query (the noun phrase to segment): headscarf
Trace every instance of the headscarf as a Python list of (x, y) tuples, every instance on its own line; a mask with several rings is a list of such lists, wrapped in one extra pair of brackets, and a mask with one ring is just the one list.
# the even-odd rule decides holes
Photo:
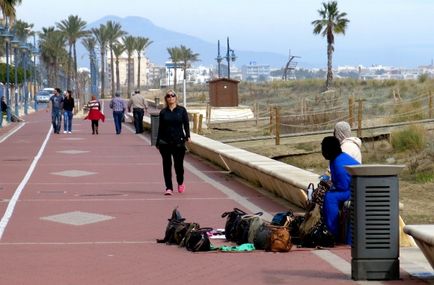
[(338, 138), (339, 142), (342, 142), (344, 139), (352, 136), (351, 132), (351, 128), (349, 124), (348, 123), (344, 121), (339, 121), (341, 122), (336, 123), (335, 127), (334, 132), (335, 137)]
[(338, 155), (342, 153), (342, 152), (339, 140), (334, 136), (328, 136), (323, 139), (321, 146), (322, 154), (326, 160), (334, 160)]

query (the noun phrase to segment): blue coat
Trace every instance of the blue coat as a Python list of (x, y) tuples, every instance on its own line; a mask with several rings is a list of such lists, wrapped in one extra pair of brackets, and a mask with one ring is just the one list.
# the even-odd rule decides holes
[(350, 191), (351, 175), (347, 171), (344, 166), (351, 165), (357, 165), (361, 164), (349, 155), (343, 152), (334, 159), (335, 160), (330, 161), (330, 166), (329, 164), (333, 185), (331, 191), (339, 191), (341, 192)]

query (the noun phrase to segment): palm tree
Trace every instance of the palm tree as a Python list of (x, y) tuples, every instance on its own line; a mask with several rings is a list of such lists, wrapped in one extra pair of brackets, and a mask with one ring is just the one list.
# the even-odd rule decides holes
[(107, 26), (108, 40), (108, 44), (110, 51), (111, 69), (110, 67), (111, 73), (111, 89), (112, 97), (114, 97), (115, 93), (115, 84), (113, 62), (114, 64), (113, 54), (114, 50), (113, 52), (114, 45), (118, 43), (118, 39), (126, 34), (127, 33), (122, 30), (122, 28), (121, 24), (112, 21), (108, 21), (106, 25)]
[(15, 7), (20, 4), (21, 4), (22, 0), (0, 0), (0, 8), (2, 12), (3, 18), (4, 19), (9, 18), (11, 24), (13, 24), (15, 19), (16, 14), (16, 10)]
[(118, 43), (113, 46), (113, 52), (115, 57), (116, 79), (116, 90), (120, 91), (120, 83), (119, 66), (119, 58), (125, 50), (125, 46), (123, 44), (119, 43)]
[[(97, 76), (98, 72), (97, 67), (97, 63), (95, 49), (97, 43), (95, 38), (93, 37), (87, 37), (82, 40), (83, 47), (84, 46), (89, 53), (90, 65), (91, 87), (91, 91), (92, 95), (97, 96), (98, 94), (97, 89), (98, 83)], [(86, 98), (82, 103), (86, 102), (90, 99)]]
[(312, 24), (314, 27), (313, 34), (321, 34), (322, 36), (327, 38), (327, 72), (326, 89), (328, 90), (330, 87), (333, 79), (332, 66), (332, 58), (334, 50), (334, 34), (345, 34), (345, 31), (349, 22), (349, 20), (345, 18), (348, 15), (345, 13), (340, 13), (338, 10), (337, 3), (336, 1), (332, 1), (327, 3), (323, 2), (322, 4), (323, 6), (321, 10), (317, 10), (321, 18), (321, 19), (313, 21)]
[(99, 28), (94, 28), (91, 30), (95, 38), (98, 43), (100, 49), (101, 65), (101, 98), (105, 98), (104, 91), (105, 93), (105, 65), (104, 65), (107, 47), (109, 38), (108, 35), (107, 28), (105, 25), (101, 24)]
[(186, 105), (186, 82), (187, 76), (186, 69), (190, 67), (191, 67), (191, 63), (198, 61), (199, 54), (198, 53), (194, 53), (191, 49), (186, 47), (182, 44), (179, 49), (180, 51), (180, 60), (182, 63), (181, 68), (182, 66), (183, 72), (183, 102), (185, 107)]
[(66, 38), (62, 32), (58, 31), (53, 27), (49, 27), (47, 28), (42, 28), (42, 31), (39, 36), (40, 40), (40, 50), (41, 52), (40, 59), (46, 66), (48, 74), (48, 82), (49, 86), (58, 86), (58, 79), (59, 67), (64, 63), (67, 58), (67, 53), (65, 49)]
[[(131, 60), (133, 53), (135, 50), (136, 42), (136, 38), (132, 36), (123, 36), (123, 41), (125, 48), (127, 52), (128, 59), (127, 70), (128, 70), (127, 75), (127, 88), (128, 98), (132, 97), (131, 96), (131, 82), (133, 78), (131, 70)], [(133, 66), (133, 71), (134, 69), (134, 64)]]
[(136, 37), (136, 40), (135, 49), (137, 53), (138, 57), (138, 65), (137, 84), (137, 89), (140, 90), (140, 86), (141, 60), (141, 53), (153, 42), (148, 39), (150, 38), (142, 37)]
[[(67, 89), (71, 89), (71, 76), (70, 72), (71, 68), (71, 59), (73, 59), (74, 65), (73, 75), (76, 83), (77, 79), (77, 64), (76, 45), (76, 41), (81, 38), (86, 36), (90, 33), (86, 29), (86, 21), (82, 20), (79, 16), (75, 15), (70, 15), (67, 20), (63, 20), (59, 23), (56, 23), (57, 28), (64, 33), (68, 41), (69, 49), (68, 55), (69, 55), (68, 61), (68, 65), (67, 70), (68, 70), (67, 77)], [(76, 88), (76, 96), (80, 97), (79, 96), (79, 88)]]
[(169, 52), (169, 57), (174, 65), (174, 86), (173, 88), (176, 92), (177, 77), (177, 73), (178, 61), (179, 63), (181, 59), (180, 48), (176, 47), (170, 47), (172, 48), (167, 48), (168, 54)]

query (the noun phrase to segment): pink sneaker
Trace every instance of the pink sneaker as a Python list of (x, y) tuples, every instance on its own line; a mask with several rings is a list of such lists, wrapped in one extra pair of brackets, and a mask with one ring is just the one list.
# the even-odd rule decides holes
[(165, 195), (169, 195), (167, 196), (172, 195), (173, 191), (169, 189), (166, 189), (165, 193), (163, 194)]
[(178, 186), (178, 191), (179, 193), (183, 193), (185, 190), (185, 185), (183, 184), (179, 185)]

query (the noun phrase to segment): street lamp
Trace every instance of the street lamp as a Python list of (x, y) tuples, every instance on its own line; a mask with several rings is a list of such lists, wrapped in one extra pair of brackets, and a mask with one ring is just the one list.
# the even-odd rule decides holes
[(18, 117), (19, 117), (19, 108), (18, 89), (18, 68), (17, 55), (18, 47), (19, 49), (21, 43), (17, 38), (15, 35), (11, 42), (11, 45), (14, 49), (14, 91), (15, 111), (15, 116)]
[(230, 49), (229, 38), (228, 36), (227, 38), (227, 49), (226, 56), (222, 57), (220, 54), (220, 41), (218, 41), (218, 54), (216, 60), (218, 64), (218, 76), (220, 79), (221, 75), (221, 70), (220, 66), (223, 59), (226, 59), (227, 63), (227, 78), (230, 79), (230, 64), (231, 60), (232, 62), (236, 60), (236, 56), (234, 52), (234, 50)]
[[(6, 18), (6, 23), (5, 27), (1, 27), (0, 32), (0, 36), (5, 39), (6, 49), (6, 85), (5, 83), (6, 91), (6, 103), (8, 107), (7, 110), (7, 122), (11, 122), (10, 103), (10, 98), (9, 93), (10, 83), (9, 85), (10, 77), (9, 54), (10, 45), (9, 41), (13, 38), (13, 36), (9, 31), (8, 23)], [(3, 115), (1, 115), (0, 122), (0, 126), (2, 125)]]
[(27, 53), (28, 47), (26, 43), (22, 43), (20, 47), (20, 48), (22, 52), (22, 56), (24, 79), (24, 84), (23, 86), (24, 90), (24, 114), (27, 115), (28, 113), (28, 95), (27, 76)]
[(36, 98), (36, 59), (36, 55), (39, 53), (37, 48), (36, 46), (35, 33), (33, 33), (33, 46), (31, 50), (31, 52), (33, 55), (33, 70), (32, 74), (33, 84), (33, 94), (34, 106), (34, 110), (37, 111), (38, 106)]

